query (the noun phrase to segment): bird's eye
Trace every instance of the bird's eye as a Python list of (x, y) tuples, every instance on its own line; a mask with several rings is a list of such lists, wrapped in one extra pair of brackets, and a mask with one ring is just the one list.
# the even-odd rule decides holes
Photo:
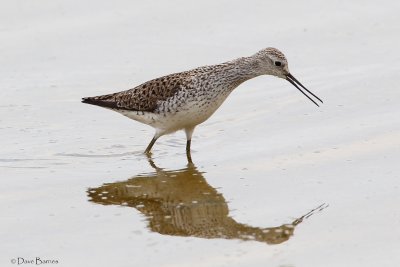
[(281, 66), (282, 63), (279, 61), (275, 61), (274, 64), (276, 66)]

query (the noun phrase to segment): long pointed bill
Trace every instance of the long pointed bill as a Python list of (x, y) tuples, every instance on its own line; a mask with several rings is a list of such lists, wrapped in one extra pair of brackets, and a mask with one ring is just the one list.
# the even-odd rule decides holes
[(299, 86), (300, 86), (310, 94), (322, 103), (324, 102), (318, 97), (302, 85), (294, 76), (289, 73), (289, 74), (286, 75), (286, 80), (287, 80), (292, 84), (304, 95), (316, 105), (319, 106), (317, 102), (314, 100), (302, 90)]

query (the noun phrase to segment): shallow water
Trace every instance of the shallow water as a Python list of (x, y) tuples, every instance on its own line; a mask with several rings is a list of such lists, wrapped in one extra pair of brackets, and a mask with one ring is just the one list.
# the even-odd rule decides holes
[(164, 170), (156, 166), (150, 158), (149, 163), (156, 171), (135, 176), (125, 181), (105, 184), (97, 188), (88, 188), (88, 196), (92, 202), (104, 205), (117, 205), (135, 208), (145, 216), (150, 230), (164, 235), (206, 238), (238, 239), (243, 241), (252, 240), (269, 244), (279, 244), (288, 240), (293, 234), (296, 226), (302, 223), (304, 219), (309, 217), (317, 210), (321, 210), (327, 206), (322, 205), (289, 223), (286, 223), (276, 227), (270, 227), (264, 228), (251, 226), (239, 223), (229, 216), (229, 208), (226, 200), (218, 191), (207, 183), (203, 173), (199, 172), (194, 164), (190, 163), (186, 168), (177, 170)]
[[(398, 251), (400, 243), (399, 181), (400, 141), (398, 74), (400, 70), (397, 49), (400, 45), (398, 3), (393, 0), (379, 5), (372, 1), (335, 4), (314, 2), (309, 6), (293, 1), (289, 10), (283, 3), (256, 1), (252, 4), (204, 1), (195, 5), (183, 1), (138, 3), (123, 1), (116, 5), (103, 1), (81, 3), (42, 1), (41, 6), (24, 1), (6, 1), (0, 17), (1, 72), (0, 91), (0, 178), (0, 266), (14, 266), (10, 260), (19, 258), (57, 260), (60, 266), (397, 266), (400, 262)], [(318, 109), (286, 81), (270, 77), (260, 77), (245, 83), (235, 90), (213, 117), (195, 130), (192, 146), (193, 166), (186, 163), (184, 134), (180, 132), (162, 138), (156, 143), (151, 159), (142, 153), (154, 133), (152, 129), (110, 111), (80, 103), (80, 98), (126, 89), (152, 78), (206, 64), (212, 64), (251, 54), (266, 46), (277, 46), (286, 53), (293, 75), (326, 102)], [(286, 12), (268, 12), (275, 9)]]

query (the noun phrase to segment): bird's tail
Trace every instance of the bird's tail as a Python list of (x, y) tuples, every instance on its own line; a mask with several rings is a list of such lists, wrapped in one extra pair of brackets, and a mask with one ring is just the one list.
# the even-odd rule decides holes
[(84, 97), (81, 102), (84, 103), (99, 106), (107, 108), (118, 108), (115, 99), (114, 94), (110, 94), (108, 95), (97, 96), (91, 97)]

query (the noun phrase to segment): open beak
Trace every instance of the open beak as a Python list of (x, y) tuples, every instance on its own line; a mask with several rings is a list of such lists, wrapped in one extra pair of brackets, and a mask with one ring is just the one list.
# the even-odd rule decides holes
[(304, 95), (316, 105), (319, 107), (318, 103), (314, 100), (301, 89), (302, 88), (311, 95), (322, 103), (324, 102), (318, 97), (302, 85), (294, 76), (289, 73), (289, 74), (286, 75), (286, 80), (287, 80), (292, 84)]

